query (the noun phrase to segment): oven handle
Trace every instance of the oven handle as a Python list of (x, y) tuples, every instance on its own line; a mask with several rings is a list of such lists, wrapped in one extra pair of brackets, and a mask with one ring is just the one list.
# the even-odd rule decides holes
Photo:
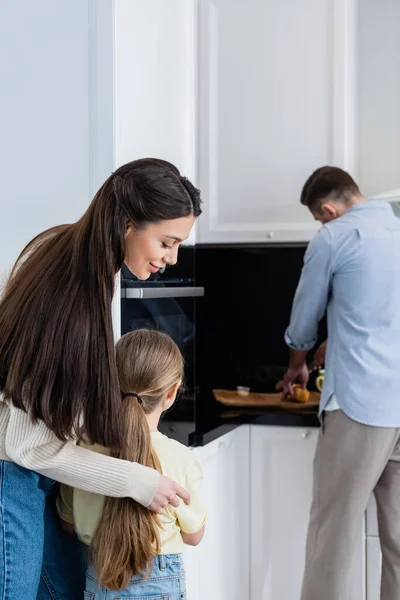
[(204, 296), (205, 291), (204, 287), (163, 287), (159, 288), (127, 288), (121, 289), (121, 298), (132, 299), (156, 299), (169, 298), (192, 297), (200, 297)]

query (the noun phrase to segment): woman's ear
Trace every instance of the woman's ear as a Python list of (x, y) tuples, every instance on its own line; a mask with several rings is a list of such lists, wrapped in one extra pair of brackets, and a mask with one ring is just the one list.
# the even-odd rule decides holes
[(126, 220), (125, 229), (125, 238), (126, 238), (133, 232), (134, 228), (132, 222), (128, 219)]

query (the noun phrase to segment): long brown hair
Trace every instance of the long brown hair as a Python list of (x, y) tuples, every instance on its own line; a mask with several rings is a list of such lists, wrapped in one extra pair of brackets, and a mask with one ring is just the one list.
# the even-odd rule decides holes
[[(115, 457), (137, 462), (161, 471), (158, 459), (152, 448), (150, 431), (145, 415), (153, 412), (168, 392), (182, 380), (183, 368), (183, 360), (179, 349), (170, 337), (158, 331), (148, 330), (136, 330), (125, 335), (117, 342), (116, 355), (122, 395), (129, 392), (137, 394), (139, 398), (127, 396), (123, 399), (123, 410), (126, 427), (124, 441), (120, 451), (112, 453)], [(154, 556), (159, 552), (158, 522), (156, 514), (129, 498), (114, 498), (109, 497), (105, 501), (102, 517), (92, 542), (93, 562), (99, 583), (109, 589), (119, 590), (128, 586), (131, 577), (148, 569)]]
[(130, 220), (138, 230), (148, 223), (200, 214), (200, 193), (172, 164), (156, 159), (141, 159), (122, 166), (103, 184), (86, 212), (78, 222), (44, 231), (27, 245), (19, 257), (0, 301), (0, 392), (18, 408), (25, 410), (35, 419), (40, 418), (62, 440), (78, 433), (77, 428), (82, 416), (86, 436), (92, 441), (111, 447), (119, 447), (124, 434), (112, 328), (111, 306), (116, 275), (124, 261), (126, 223)]

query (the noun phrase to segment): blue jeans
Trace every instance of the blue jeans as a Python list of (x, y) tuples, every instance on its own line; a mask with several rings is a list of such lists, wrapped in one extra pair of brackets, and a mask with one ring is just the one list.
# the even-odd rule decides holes
[(85, 600), (121, 600), (125, 598), (131, 600), (186, 600), (185, 572), (181, 555), (160, 555), (155, 558), (153, 568), (148, 578), (144, 580), (142, 576), (136, 576), (132, 578), (129, 586), (123, 590), (119, 591), (111, 591), (104, 588), (98, 584), (93, 568), (89, 566), (86, 579), (86, 589), (84, 597)]
[(7, 461), (0, 460), (0, 600), (76, 600), (83, 597), (84, 584), (85, 558), (82, 545), (75, 536), (71, 536), (61, 529), (55, 507), (55, 487), (52, 480)]

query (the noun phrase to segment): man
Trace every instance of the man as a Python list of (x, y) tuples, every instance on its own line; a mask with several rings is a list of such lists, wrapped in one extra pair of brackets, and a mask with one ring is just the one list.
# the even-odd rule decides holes
[(291, 319), (285, 338), (291, 349), (290, 363), (285, 379), (285, 391), (291, 391), (293, 382), (308, 383), (306, 356), (316, 343), (318, 323), (327, 309), (328, 323), (325, 376), (320, 408), (322, 426), (320, 431), (314, 465), (313, 498), (307, 543), (306, 563), (301, 600), (340, 600), (343, 596), (356, 539), (370, 495), (373, 491), (377, 501), (380, 538), (383, 556), (381, 600), (398, 600), (400, 596), (400, 219), (396, 218), (389, 203), (382, 201), (366, 201), (349, 174), (336, 167), (322, 167), (313, 173), (304, 185), (300, 200), (323, 225), (309, 245), (293, 305)]

